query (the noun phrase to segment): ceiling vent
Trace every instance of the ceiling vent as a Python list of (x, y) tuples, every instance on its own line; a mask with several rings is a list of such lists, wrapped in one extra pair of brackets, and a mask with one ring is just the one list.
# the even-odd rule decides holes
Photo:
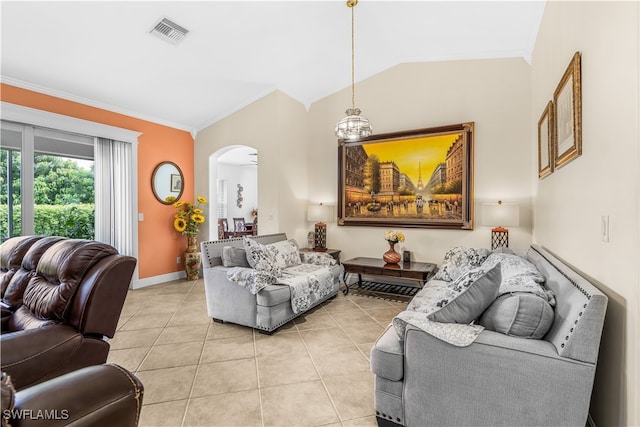
[(173, 44), (178, 44), (182, 41), (189, 31), (186, 29), (168, 19), (163, 18), (154, 26), (150, 32), (151, 33), (164, 40)]

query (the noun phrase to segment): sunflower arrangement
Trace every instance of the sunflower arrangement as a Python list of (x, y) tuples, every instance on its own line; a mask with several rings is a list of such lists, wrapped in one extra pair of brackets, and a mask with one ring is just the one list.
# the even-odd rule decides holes
[(399, 231), (388, 230), (384, 233), (384, 237), (388, 242), (393, 243), (403, 242), (405, 241), (405, 237), (403, 233)]
[(199, 225), (205, 222), (204, 212), (201, 208), (202, 205), (207, 203), (207, 199), (198, 195), (196, 204), (182, 201), (175, 201), (172, 206), (180, 210), (175, 215), (173, 225), (176, 230), (184, 235), (191, 236), (197, 236), (199, 232)]

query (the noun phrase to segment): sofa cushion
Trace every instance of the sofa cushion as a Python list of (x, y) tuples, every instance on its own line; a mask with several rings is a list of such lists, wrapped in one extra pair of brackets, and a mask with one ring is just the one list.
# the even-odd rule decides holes
[(294, 240), (289, 240), (281, 241), (265, 245), (270, 252), (271, 252), (279, 266), (282, 269), (300, 264), (301, 260), (297, 245)]
[(371, 369), (374, 374), (392, 381), (402, 381), (404, 372), (404, 352), (403, 343), (399, 340), (397, 334), (390, 324), (373, 346), (370, 353), (371, 361)]
[(429, 320), (445, 323), (454, 323), (467, 324), (476, 319), (495, 299), (498, 293), (501, 279), (500, 265), (498, 264), (487, 271), (481, 268), (472, 270), (464, 274), (451, 283), (440, 281), (430, 281), (430, 284), (417, 293), (407, 307), (407, 310), (426, 313)]
[(222, 262), (224, 267), (251, 267), (247, 260), (246, 251), (242, 248), (231, 246), (224, 246), (222, 252)]
[(435, 275), (434, 279), (446, 281), (451, 281), (455, 280), (462, 275), (472, 269), (480, 266), (486, 259), (489, 254), (489, 250), (484, 248), (476, 249), (457, 246), (448, 250), (438, 271)]
[(247, 256), (247, 260), (251, 267), (255, 269), (267, 272), (276, 277), (282, 276), (282, 269), (278, 264), (272, 252), (264, 245), (251, 238), (245, 237), (243, 239), (243, 243)]
[(259, 292), (256, 296), (256, 302), (258, 306), (268, 307), (272, 307), (282, 303), (286, 302), (290, 305), (291, 296), (291, 292), (289, 286), (277, 284), (267, 286)]
[(491, 330), (512, 336), (535, 339), (541, 339), (547, 332), (553, 323), (554, 317), (554, 312), (549, 303), (539, 296), (531, 293), (516, 293), (512, 294), (505, 294), (496, 299), (485, 311), (479, 319), (479, 323), (487, 329)]

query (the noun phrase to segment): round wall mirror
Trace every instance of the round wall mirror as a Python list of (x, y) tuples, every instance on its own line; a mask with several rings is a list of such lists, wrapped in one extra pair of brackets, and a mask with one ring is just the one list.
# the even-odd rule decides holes
[[(153, 172), (151, 180), (151, 184), (154, 195), (159, 202), (168, 205), (180, 199), (184, 189), (184, 178), (181, 170), (175, 163), (167, 161), (157, 165)], [(175, 197), (170, 202), (166, 199), (171, 196)]]

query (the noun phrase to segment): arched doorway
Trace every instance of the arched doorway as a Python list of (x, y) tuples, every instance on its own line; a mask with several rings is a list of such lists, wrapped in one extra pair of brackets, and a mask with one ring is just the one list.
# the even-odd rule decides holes
[(227, 219), (228, 232), (234, 232), (233, 218), (243, 218), (247, 224), (254, 224), (254, 214), (257, 228), (258, 196), (258, 154), (255, 148), (243, 145), (234, 145), (221, 148), (209, 157), (209, 219), (209, 233), (210, 239), (214, 240), (218, 238), (218, 219)]

